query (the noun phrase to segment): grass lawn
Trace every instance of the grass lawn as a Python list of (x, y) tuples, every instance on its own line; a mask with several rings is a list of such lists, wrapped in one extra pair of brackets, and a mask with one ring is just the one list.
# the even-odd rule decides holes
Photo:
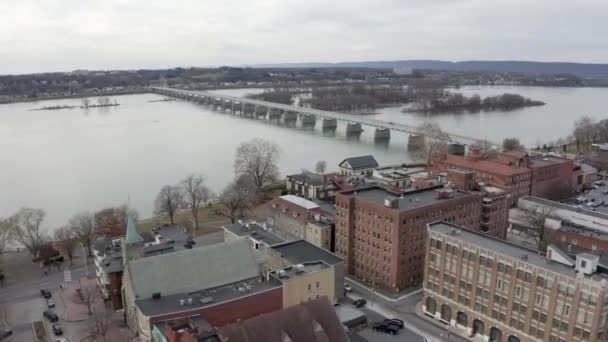
[[(221, 230), (222, 225), (229, 222), (229, 219), (222, 215), (220, 210), (217, 205), (211, 205), (207, 207), (199, 209), (199, 229), (192, 235), (198, 236)], [(143, 220), (140, 221), (137, 226), (139, 232), (147, 232), (162, 224), (170, 223), (169, 218), (166, 214), (160, 217), (155, 217)], [(193, 228), (192, 216), (190, 210), (180, 210), (174, 217), (174, 223), (186, 227), (191, 233)]]

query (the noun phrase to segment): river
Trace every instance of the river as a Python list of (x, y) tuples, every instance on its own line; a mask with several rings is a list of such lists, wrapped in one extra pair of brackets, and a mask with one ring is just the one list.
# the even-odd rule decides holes
[[(132, 205), (144, 217), (151, 216), (155, 196), (162, 185), (176, 183), (190, 172), (203, 173), (210, 187), (218, 193), (233, 177), (233, 163), (236, 149), (240, 143), (255, 137), (262, 137), (277, 142), (282, 150), (279, 166), (283, 175), (313, 168), (316, 160), (325, 160), (332, 171), (344, 157), (371, 154), (383, 165), (411, 160), (405, 148), (408, 136), (394, 132), (388, 146), (373, 142), (373, 129), (366, 127), (359, 141), (348, 140), (340, 123), (334, 136), (320, 132), (319, 123), (314, 131), (284, 127), (264, 121), (252, 120), (214, 112), (205, 107), (184, 101), (148, 102), (162, 97), (151, 94), (111, 97), (121, 103), (118, 107), (37, 111), (30, 109), (58, 105), (80, 105), (80, 100), (70, 99), (0, 105), (0, 159), (2, 163), (0, 182), (0, 217), (11, 215), (23, 206), (44, 208), (47, 213), (44, 229), (52, 229), (65, 224), (71, 215), (82, 210), (96, 211), (104, 207), (125, 203), (129, 197)], [(584, 114), (599, 119), (607, 117), (603, 102), (608, 96), (608, 89), (590, 88), (467, 87), (461, 90), (467, 94), (478, 93), (483, 96), (512, 91), (548, 104), (542, 107), (531, 107), (506, 113), (498, 112), (471, 114), (444, 114), (431, 117), (447, 131), (496, 140), (509, 136), (516, 136), (529, 145), (568, 135), (574, 121)], [(413, 113), (403, 114), (399, 108), (383, 108), (375, 118), (396, 122), (417, 123), (428, 119), (425, 115)], [(257, 89), (233, 89), (216, 91), (237, 96), (261, 90)]]

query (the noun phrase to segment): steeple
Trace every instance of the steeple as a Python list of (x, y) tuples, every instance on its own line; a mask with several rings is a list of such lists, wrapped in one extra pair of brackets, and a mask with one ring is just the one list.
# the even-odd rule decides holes
[(143, 242), (143, 238), (138, 234), (133, 220), (131, 215), (127, 213), (127, 217), (128, 221), (127, 220), (126, 239), (126, 243), (129, 244), (134, 244), (139, 242)]

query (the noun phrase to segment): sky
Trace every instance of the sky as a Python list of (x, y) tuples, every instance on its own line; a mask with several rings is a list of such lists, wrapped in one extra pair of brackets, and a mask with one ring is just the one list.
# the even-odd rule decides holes
[(524, 60), (608, 63), (608, 16), (608, 0), (280, 0), (0, 0), (0, 74), (11, 74), (82, 69), (130, 69), (302, 62), (326, 62), (415, 59), (462, 60)]

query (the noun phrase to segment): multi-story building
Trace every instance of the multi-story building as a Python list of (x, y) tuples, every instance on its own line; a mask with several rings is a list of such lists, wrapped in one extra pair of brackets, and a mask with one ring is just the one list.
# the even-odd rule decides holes
[(245, 237), (249, 239), (251, 247), (256, 250), (262, 250), (272, 246), (286, 241), (273, 233), (273, 228), (269, 227), (266, 223), (259, 224), (256, 222), (244, 222), (240, 221), (233, 224), (226, 224), (223, 226), (224, 232), (224, 241), (229, 241)]
[[(440, 220), (444, 220), (500, 238), (506, 238), (508, 211), (510, 201), (508, 192), (496, 187), (482, 187), (478, 190), (474, 190), (474, 175), (469, 172), (452, 169), (447, 178), (455, 181), (448, 187), (438, 187), (400, 193), (392, 193), (385, 189), (375, 187), (340, 193), (336, 198), (336, 254), (344, 258), (348, 274), (390, 289), (399, 290), (418, 285), (422, 282), (424, 259), (424, 243), (426, 235), (426, 224)], [(461, 175), (459, 183), (457, 175)]]
[(512, 204), (516, 204), (519, 197), (530, 195), (546, 198), (557, 199), (563, 198), (572, 193), (574, 186), (572, 182), (574, 168), (574, 160), (549, 155), (531, 157), (524, 153), (519, 152), (509, 153), (501, 153), (490, 159), (481, 159), (479, 148), (473, 147), (470, 156), (448, 154), (434, 161), (433, 167), (435, 171), (444, 172), (451, 167), (475, 172), (477, 181), (509, 189), (512, 195)]
[(554, 246), (549, 246), (547, 255), (479, 233), (470, 231), (446, 222), (429, 223), (426, 244), (425, 272), (423, 291), (422, 311), (427, 315), (449, 326), (449, 330), (490, 341), (527, 342), (606, 341), (608, 309), (608, 279), (604, 273), (604, 267), (599, 264), (599, 256), (586, 253), (577, 255), (575, 261)]
[(286, 267), (271, 273), (271, 275), (280, 280), (283, 285), (283, 306), (284, 308), (303, 303), (324, 296), (328, 298), (332, 303), (335, 302), (335, 273), (334, 268), (323, 261), (316, 261), (314, 262), (308, 262)]
[(379, 164), (373, 156), (369, 155), (364, 156), (352, 157), (344, 159), (339, 165), (340, 174), (345, 176), (354, 175), (371, 175), (374, 169), (378, 168)]

